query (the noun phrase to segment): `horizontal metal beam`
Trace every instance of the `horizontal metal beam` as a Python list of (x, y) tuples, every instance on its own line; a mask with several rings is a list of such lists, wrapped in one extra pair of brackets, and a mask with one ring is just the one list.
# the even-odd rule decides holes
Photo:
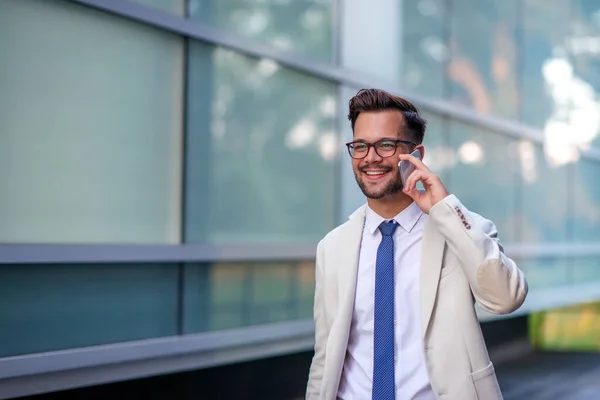
[(312, 321), (307, 319), (224, 331), (210, 332), (184, 336), (155, 339), (37, 354), (0, 359), (0, 399), (4, 399), (105, 383), (197, 369), (310, 350), (314, 342), (314, 330)]
[[(357, 71), (345, 69), (333, 64), (318, 62), (301, 55), (284, 51), (209, 25), (174, 15), (148, 6), (125, 0), (70, 0), (73, 2), (88, 6), (187, 37), (234, 50), (253, 57), (271, 59), (287, 67), (339, 84), (355, 88), (378, 87), (408, 98), (426, 110), (519, 139), (526, 139), (540, 144), (544, 142), (544, 132), (506, 119), (477, 113), (474, 109), (444, 100), (435, 99), (407, 91), (395, 84)], [(580, 149), (582, 157), (600, 162), (600, 148)]]
[(600, 301), (600, 282), (593, 282), (573, 285), (563, 285), (544, 288), (542, 287), (538, 288), (534, 287), (530, 288), (529, 293), (523, 305), (516, 311), (508, 315), (496, 315), (485, 311), (477, 306), (478, 317), (481, 322), (510, 318), (530, 314), (534, 312), (543, 311)]
[[(276, 244), (246, 245), (210, 245), (194, 244), (172, 245), (127, 245), (109, 244), (105, 245), (85, 244), (0, 244), (0, 264), (58, 264), (81, 263), (181, 263), (250, 262), (311, 260), (315, 257), (316, 248), (316, 244), (280, 245)], [(511, 257), (523, 259), (534, 258), (577, 257), (600, 256), (600, 243), (575, 244), (569, 243), (547, 243), (543, 244), (508, 244), (504, 246), (506, 254)]]
[(600, 256), (600, 243), (596, 242), (588, 243), (567, 243), (560, 242), (556, 243), (526, 244), (508, 244), (504, 246), (505, 253), (510, 257), (523, 259), (534, 258), (578, 257)]
[(196, 244), (174, 245), (105, 245), (83, 244), (0, 244), (0, 264), (89, 263), (161, 263), (200, 262), (204, 263), (225, 262), (280, 261), (293, 261), (311, 259), (315, 257), (316, 245), (278, 245), (274, 244), (256, 245), (206, 245)]

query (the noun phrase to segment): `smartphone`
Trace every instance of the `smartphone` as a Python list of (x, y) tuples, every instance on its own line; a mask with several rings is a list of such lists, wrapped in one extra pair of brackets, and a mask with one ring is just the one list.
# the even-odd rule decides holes
[[(415, 167), (413, 164), (406, 160), (401, 160), (398, 164), (399, 171), (403, 188), (406, 184), (406, 182), (411, 173), (414, 171)], [(422, 161), (421, 150), (417, 149), (410, 154)]]

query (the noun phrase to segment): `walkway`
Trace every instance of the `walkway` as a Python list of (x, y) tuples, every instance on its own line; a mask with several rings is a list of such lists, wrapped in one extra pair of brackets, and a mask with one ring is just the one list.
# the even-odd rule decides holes
[(523, 359), (502, 365), (497, 367), (497, 374), (504, 396), (504, 400), (600, 400), (600, 354), (548, 353), (535, 353)]

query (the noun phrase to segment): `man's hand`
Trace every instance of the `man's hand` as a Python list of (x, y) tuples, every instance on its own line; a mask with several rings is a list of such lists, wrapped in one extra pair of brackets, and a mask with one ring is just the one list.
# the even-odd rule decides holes
[[(399, 160), (406, 160), (415, 166), (415, 170), (409, 176), (403, 190), (406, 194), (412, 198), (424, 213), (429, 214), (429, 212), (434, 205), (446, 198), (449, 194), (439, 177), (432, 173), (430, 169), (426, 166), (417, 158), (408, 154), (399, 154)], [(421, 192), (417, 190), (416, 185), (418, 181), (422, 181), (425, 191)]]

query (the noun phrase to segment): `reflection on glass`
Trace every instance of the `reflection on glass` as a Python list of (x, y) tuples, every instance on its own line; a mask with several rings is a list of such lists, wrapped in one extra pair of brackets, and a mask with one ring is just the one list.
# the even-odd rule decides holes
[(514, 119), (517, 115), (519, 97), (517, 76), (517, 49), (516, 32), (517, 0), (454, 0), (452, 4), (451, 48), (451, 56), (447, 72), (451, 83), (449, 96), (453, 101), (465, 104), (484, 114), (493, 114)]
[(178, 36), (69, 2), (59, 1), (0, 1), (0, 12), (0, 136), (0, 242), (87, 243), (178, 243), (180, 238), (180, 187), (183, 79), (183, 40)]
[(250, 283), (252, 286), (251, 294), (253, 301), (252, 322), (258, 324), (289, 320), (296, 318), (297, 307), (296, 303), (297, 299), (296, 286), (294, 270), (297, 267), (287, 264), (274, 264), (259, 265), (254, 267)]
[(570, 58), (573, 62), (573, 69), (574, 79), (572, 91), (572, 106), (570, 121), (573, 128), (571, 134), (576, 136), (576, 144), (586, 147), (593, 145), (600, 148), (600, 10), (600, 3), (595, 0), (571, 0), (571, 31), (567, 41)]
[(573, 210), (573, 239), (574, 243), (600, 243), (600, 184), (598, 184), (598, 178), (600, 170), (600, 162), (589, 160), (580, 160), (575, 169), (573, 188), (574, 205)]
[(313, 261), (298, 262), (297, 272), (296, 289), (299, 297), (298, 306), (298, 318), (313, 318), (313, 307), (315, 284), (315, 262)]
[(522, 187), (520, 191), (520, 197), (522, 204), (522, 234), (520, 239), (527, 243), (566, 242), (568, 237), (569, 208), (568, 204), (573, 198), (573, 194), (568, 188), (569, 168), (574, 168), (572, 164), (553, 166), (548, 160), (541, 147), (525, 141), (517, 146), (522, 174)]
[(0, 265), (0, 319), (5, 329), (0, 329), (0, 357), (11, 356), (145, 339), (175, 335), (177, 327), (177, 269), (174, 265), (97, 264), (80, 265)]
[(313, 59), (321, 61), (334, 61), (335, 22), (334, 24), (336, 2), (332, 0), (280, 1), (232, 1), (210, 0), (188, 0), (188, 15), (191, 19), (212, 25), (235, 33), (246, 38), (250, 38), (282, 50), (301, 53)]
[(516, 200), (517, 186), (517, 157), (514, 151), (516, 144), (511, 138), (472, 126), (452, 121), (449, 125), (451, 147), (453, 151), (453, 166), (449, 172), (450, 176), (448, 187), (449, 191), (455, 194), (468, 209), (493, 221), (497, 229), (502, 243), (518, 241), (517, 233), (519, 228), (519, 217)]
[[(402, 10), (400, 11), (401, 41), (399, 49), (402, 55), (399, 69), (400, 83), (402, 87), (419, 94), (434, 97), (443, 97), (444, 79), (443, 67), (448, 57), (448, 50), (444, 38), (444, 17), (447, 16), (445, 8), (445, 2), (441, 0), (415, 0), (413, 1), (402, 1)], [(371, 6), (378, 2), (363, 2)]]
[[(565, 38), (568, 32), (568, 23), (565, 23), (565, 16), (569, 16), (569, 0), (554, 0), (552, 7), (548, 7), (547, 0), (523, 0), (523, 26), (522, 73), (521, 82), (522, 90), (521, 94), (522, 120), (528, 124), (543, 129), (554, 111), (556, 104), (552, 95), (551, 84), (547, 81), (543, 70), (554, 60), (560, 62), (566, 57)], [(566, 86), (570, 82), (564, 82)]]
[(454, 153), (448, 143), (446, 132), (444, 130), (444, 118), (438, 115), (431, 113), (426, 110), (422, 110), (424, 118), (427, 120), (427, 127), (423, 142), (425, 149), (425, 155), (423, 161), (428, 167), (446, 183), (448, 176), (448, 172), (455, 163)]
[(335, 167), (339, 145), (335, 125), (336, 102), (334, 85), (284, 68), (270, 60), (253, 59), (225, 49), (213, 47), (200, 43), (190, 45), (187, 159), (186, 240), (190, 242), (239, 243), (315, 243), (334, 226), (335, 214), (334, 199)]
[(209, 265), (203, 264), (194, 264), (186, 265), (184, 300), (184, 332), (189, 333), (227, 329), (306, 318), (312, 318), (312, 304), (314, 293), (314, 262), (304, 261), (297, 263), (222, 263)]
[(572, 265), (570, 273), (571, 279), (573, 284), (591, 284), (596, 283), (600, 284), (600, 257), (588, 256), (590, 257), (575, 257), (572, 261), (571, 265)]
[(572, 277), (571, 270), (569, 266), (569, 260), (564, 257), (554, 258), (548, 257), (546, 258), (541, 258), (520, 260), (518, 265), (525, 273), (530, 290), (543, 289), (547, 288), (565, 286), (573, 283), (571, 277)]
[[(597, 138), (600, 127), (600, 106), (597, 102), (594, 83), (594, 72), (588, 73), (594, 62), (590, 52), (590, 36), (595, 29), (591, 20), (581, 14), (582, 10), (590, 8), (590, 3), (577, 0), (556, 0), (550, 8), (545, 1), (537, 0), (524, 0), (523, 27), (522, 121), (544, 130), (544, 151), (550, 165), (556, 166), (576, 162), (579, 158), (579, 149), (589, 147)], [(572, 23), (568, 23), (568, 15), (573, 15), (575, 19)]]
[[(445, 13), (443, 0), (417, 0), (411, 1), (380, 0), (376, 1), (345, 1), (340, 9), (341, 38), (340, 63), (347, 69), (355, 70), (422, 95), (441, 97), (443, 93), (443, 66), (448, 53), (444, 39), (444, 21)], [(362, 28), (368, 25), (368, 29)]]

